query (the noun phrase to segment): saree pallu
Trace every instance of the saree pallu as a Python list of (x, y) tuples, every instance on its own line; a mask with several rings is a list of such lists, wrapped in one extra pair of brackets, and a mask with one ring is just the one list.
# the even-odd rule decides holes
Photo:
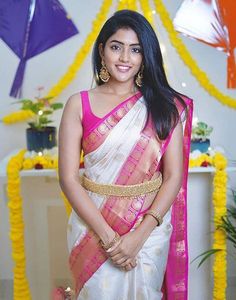
[[(187, 279), (188, 263), (186, 225), (186, 188), (192, 112), (192, 100), (185, 98), (188, 108), (187, 118), (184, 117), (185, 111), (178, 107), (181, 118), (185, 120), (183, 124), (184, 132), (184, 173), (182, 187), (174, 203), (164, 217), (162, 225), (154, 229), (137, 256), (138, 263), (135, 268), (127, 272), (114, 266), (100, 245), (99, 239), (96, 235), (73, 210), (68, 223), (68, 245), (70, 253), (69, 263), (75, 282), (76, 299), (103, 300), (158, 300), (164, 297), (169, 300), (176, 299), (187, 299)], [(84, 175), (92, 181), (102, 184), (133, 185), (156, 179), (162, 170), (162, 157), (166, 150), (170, 141), (173, 130), (165, 141), (158, 142), (151, 118), (148, 116), (145, 101), (140, 93), (121, 104), (98, 123), (82, 140), (82, 147), (85, 153), (84, 162)], [(136, 229), (142, 221), (144, 215), (151, 205), (157, 194), (157, 191), (142, 195), (122, 197), (114, 196), (107, 196), (88, 191), (90, 197), (102, 214), (108, 224), (121, 235)], [(163, 284), (164, 274), (166, 279)]]

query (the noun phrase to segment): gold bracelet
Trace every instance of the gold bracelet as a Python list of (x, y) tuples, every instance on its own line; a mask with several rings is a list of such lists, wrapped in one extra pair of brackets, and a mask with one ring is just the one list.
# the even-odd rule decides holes
[(117, 242), (120, 240), (120, 235), (116, 232), (115, 231), (115, 236), (111, 242), (107, 244), (103, 243), (102, 239), (101, 241), (100, 239), (100, 243), (104, 250), (108, 250), (110, 248)]
[(150, 216), (154, 217), (158, 224), (156, 225), (159, 226), (163, 223), (163, 219), (158, 211), (154, 210), (149, 210), (144, 214), (147, 215), (152, 215)]

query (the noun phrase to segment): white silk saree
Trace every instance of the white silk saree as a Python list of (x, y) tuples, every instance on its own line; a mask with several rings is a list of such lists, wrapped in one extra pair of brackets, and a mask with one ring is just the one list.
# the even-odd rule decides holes
[[(164, 217), (162, 225), (154, 229), (137, 256), (138, 262), (137, 266), (128, 272), (116, 267), (108, 258), (99, 243), (99, 239), (94, 233), (76, 213), (72, 211), (68, 225), (68, 245), (70, 253), (70, 267), (75, 280), (76, 300), (83, 300), (130, 300), (187, 299), (187, 266), (188, 262), (186, 234), (186, 184), (187, 176), (185, 173), (182, 186), (174, 204)], [(170, 142), (172, 131), (166, 140), (160, 143), (157, 139), (151, 119), (147, 114), (147, 110), (142, 95), (139, 93), (114, 109), (94, 128), (87, 135), (83, 137), (82, 146), (85, 154), (84, 159), (84, 171), (86, 177), (98, 183), (126, 185), (132, 185), (152, 180), (158, 177), (162, 169), (162, 157)], [(142, 221), (144, 214), (151, 205), (156, 195), (156, 192), (133, 197), (125, 197), (105, 196), (88, 191), (89, 195), (101, 212), (108, 224), (121, 235), (136, 229)], [(192, 103), (188, 98), (189, 116), (185, 122), (184, 131), (185, 141), (184, 146), (185, 156), (184, 163), (186, 168), (188, 163), (189, 141), (189, 135)], [(168, 269), (178, 263), (178, 270), (172, 269), (173, 275)], [(181, 208), (181, 217), (175, 213)], [(174, 240), (171, 242), (173, 228)], [(178, 108), (181, 116), (184, 113)]]

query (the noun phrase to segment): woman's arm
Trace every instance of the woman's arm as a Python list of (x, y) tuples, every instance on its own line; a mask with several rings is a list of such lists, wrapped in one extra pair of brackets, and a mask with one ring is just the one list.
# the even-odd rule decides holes
[(81, 123), (82, 117), (82, 111), (80, 94), (75, 94), (69, 98), (65, 106), (62, 117), (59, 130), (59, 181), (61, 188), (74, 210), (85, 222), (100, 238), (105, 244), (111, 241), (115, 235), (114, 231), (112, 229), (106, 222), (102, 215), (79, 182), (79, 171), (80, 157), (82, 133), (82, 127)]
[[(178, 193), (181, 186), (183, 167), (183, 139), (182, 124), (179, 122), (173, 132), (172, 137), (163, 158), (163, 183), (151, 207), (151, 209), (160, 211), (161, 216), (164, 216), (171, 206)], [(151, 215), (146, 215), (144, 219), (135, 231), (129, 232), (125, 235), (121, 237), (121, 242), (110, 249), (108, 253), (114, 264), (120, 267), (124, 267), (132, 261), (140, 250), (152, 231), (157, 225), (156, 221)]]

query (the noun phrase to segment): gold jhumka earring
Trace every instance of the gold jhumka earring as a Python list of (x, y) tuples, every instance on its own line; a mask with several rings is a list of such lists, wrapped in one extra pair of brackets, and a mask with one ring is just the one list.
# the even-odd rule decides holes
[(110, 80), (110, 75), (106, 67), (104, 60), (101, 61), (102, 66), (100, 70), (99, 75), (100, 79), (104, 82), (108, 82), (109, 78)]
[(143, 73), (144, 66), (142, 64), (140, 71), (139, 71), (135, 80), (136, 85), (139, 87), (143, 86), (142, 85)]

